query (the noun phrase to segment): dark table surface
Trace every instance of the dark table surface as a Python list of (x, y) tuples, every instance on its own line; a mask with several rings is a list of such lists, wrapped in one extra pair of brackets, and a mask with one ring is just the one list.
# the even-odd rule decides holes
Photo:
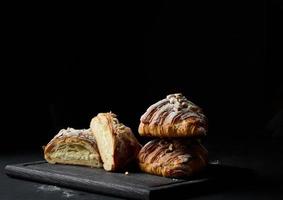
[[(260, 138), (254, 139), (230, 137), (223, 138), (209, 138), (204, 142), (210, 153), (211, 158), (220, 160), (222, 164), (237, 168), (246, 169), (245, 173), (233, 172), (225, 174), (226, 178), (224, 182), (222, 181), (209, 185), (204, 186), (197, 191), (185, 191), (180, 198), (180, 194), (176, 194), (176, 199), (200, 199), (200, 200), (229, 199), (283, 199), (283, 139)], [(11, 178), (5, 175), (4, 170), (5, 165), (40, 160), (42, 160), (41, 149), (32, 151), (22, 150), (12, 153), (2, 153), (0, 157), (0, 165), (1, 169), (0, 180), (0, 200), (28, 199), (42, 199), (40, 200), (49, 199), (91, 199), (108, 200), (121, 199), (119, 198), (106, 196), (64, 188)]]

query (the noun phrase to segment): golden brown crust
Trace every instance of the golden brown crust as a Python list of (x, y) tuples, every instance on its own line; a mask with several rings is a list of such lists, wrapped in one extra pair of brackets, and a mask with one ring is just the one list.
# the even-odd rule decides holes
[(98, 148), (102, 158), (103, 162), (104, 169), (108, 171), (115, 171), (124, 169), (129, 163), (137, 158), (137, 155), (141, 147), (140, 143), (138, 141), (135, 137), (130, 128), (119, 122), (115, 114), (111, 113), (100, 113), (92, 119), (90, 126), (95, 136), (98, 143)]
[(177, 139), (155, 139), (147, 143), (140, 151), (138, 157), (140, 169), (145, 172), (161, 176), (170, 177), (181, 177), (194, 175), (204, 169), (208, 162), (208, 153), (206, 149), (202, 145), (196, 141), (185, 140)]
[[(44, 148), (44, 156), (47, 161), (52, 164), (58, 163), (65, 164), (82, 165), (94, 167), (102, 167), (102, 162), (98, 150), (97, 146), (96, 141), (91, 130), (87, 129), (78, 130), (70, 128), (60, 130), (58, 134), (54, 136), (54, 137)], [(58, 152), (63, 150), (64, 148), (66, 152)], [(84, 150), (85, 155), (82, 154), (82, 150)], [(65, 148), (69, 148), (69, 151)], [(58, 156), (55, 156), (57, 152)]]
[(141, 136), (166, 137), (198, 137), (206, 135), (207, 129), (207, 119), (203, 113), (201, 108), (189, 101), (181, 94), (171, 94), (164, 99), (154, 104), (148, 108), (146, 112), (142, 115), (141, 120), (138, 131)]

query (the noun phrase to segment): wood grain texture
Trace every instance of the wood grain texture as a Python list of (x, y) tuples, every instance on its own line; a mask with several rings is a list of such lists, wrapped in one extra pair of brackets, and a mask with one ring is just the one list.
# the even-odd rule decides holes
[(160, 195), (164, 195), (184, 189), (192, 188), (201, 183), (205, 183), (214, 178), (207, 172), (198, 177), (193, 177), (187, 180), (181, 179), (175, 179), (156, 176), (139, 172), (131, 172), (127, 175), (124, 173), (117, 173), (107, 172), (102, 169), (79, 166), (63, 165), (53, 165), (43, 161), (11, 165), (7, 165), (5, 168), (5, 173), (12, 177), (25, 179), (45, 183), (76, 189), (113, 196), (135, 199), (146, 200), (158, 198)]

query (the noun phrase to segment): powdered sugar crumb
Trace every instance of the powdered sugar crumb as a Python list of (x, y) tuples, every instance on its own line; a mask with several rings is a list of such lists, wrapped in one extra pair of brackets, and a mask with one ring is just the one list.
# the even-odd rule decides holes
[(59, 192), (63, 195), (62, 196), (67, 198), (71, 197), (75, 195), (71, 190), (64, 189), (56, 186), (48, 185), (42, 185), (38, 187), (37, 188), (38, 191), (53, 192)]
[(42, 186), (38, 187), (39, 190), (48, 191), (46, 192), (60, 191), (61, 189), (60, 188), (56, 186), (46, 185), (40, 185)]
[(68, 197), (67, 198), (74, 196), (74, 193), (67, 191), (63, 191), (63, 193), (62, 193), (64, 197)]

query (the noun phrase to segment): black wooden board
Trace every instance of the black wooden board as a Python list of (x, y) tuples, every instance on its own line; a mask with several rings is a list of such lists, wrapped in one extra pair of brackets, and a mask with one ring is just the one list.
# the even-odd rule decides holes
[(7, 165), (5, 168), (5, 173), (12, 177), (19, 178), (66, 187), (113, 196), (135, 199), (144, 199), (142, 200), (154, 199), (164, 195), (171, 195), (182, 190), (193, 190), (195, 187), (214, 179), (213, 169), (218, 164), (210, 164), (206, 170), (197, 176), (186, 179), (177, 179), (161, 177), (139, 172), (130, 172), (126, 175), (125, 173), (107, 172), (102, 169), (84, 167), (82, 166), (62, 165), (58, 164), (54, 165), (50, 164), (45, 161), (36, 161), (38, 162), (22, 163), (23, 164)]

